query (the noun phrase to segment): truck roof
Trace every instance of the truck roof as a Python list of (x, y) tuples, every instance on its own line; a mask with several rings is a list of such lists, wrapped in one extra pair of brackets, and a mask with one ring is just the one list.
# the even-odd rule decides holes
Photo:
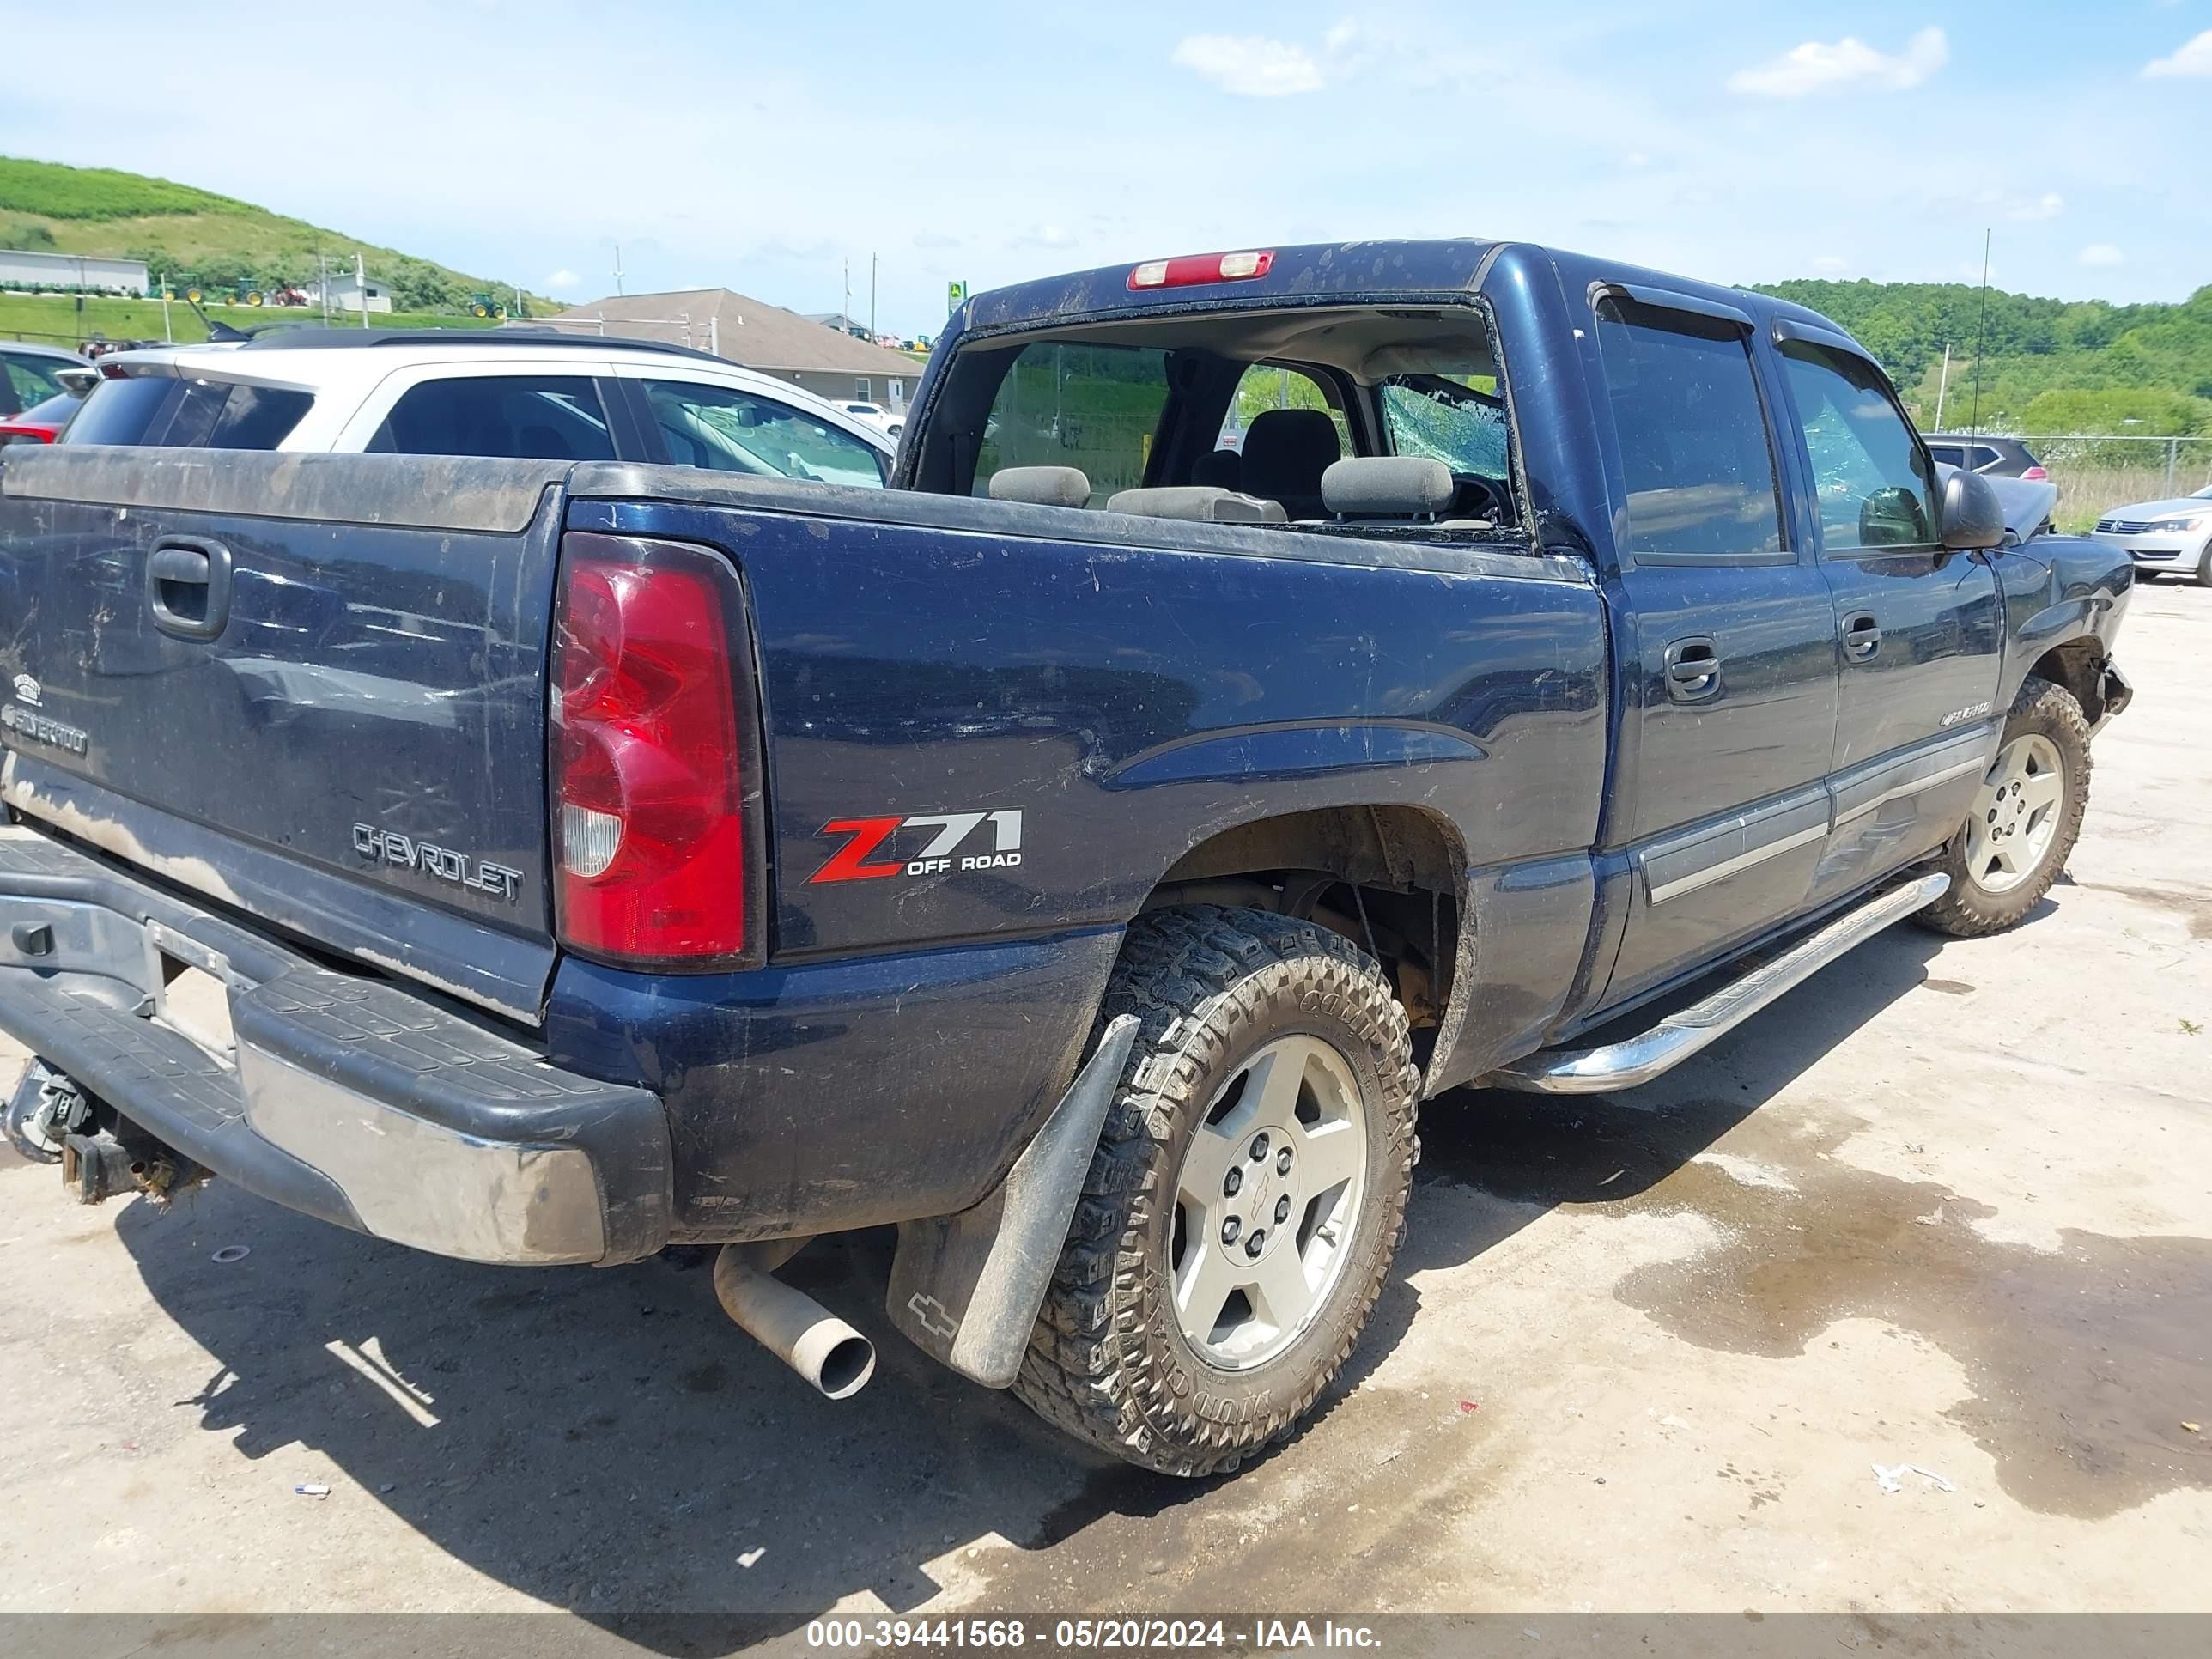
[[(1513, 243), (1478, 239), (1368, 240), (1252, 247), (1231, 252), (1110, 265), (1004, 287), (971, 297), (957, 315), (946, 335), (1191, 311), (1200, 307), (1310, 303), (1328, 299), (1435, 297), (1474, 289), (1497, 255)], [(1786, 319), (1841, 332), (1832, 321), (1800, 306), (1764, 294), (1565, 251), (1522, 244), (1522, 248), (1579, 270), (1594, 267), (1624, 283), (1646, 280), (1741, 311), (1762, 322)], [(1213, 259), (1255, 257), (1256, 273), (1228, 280), (1208, 271), (1148, 287), (1132, 287), (1133, 277), (1150, 266), (1200, 266)]]

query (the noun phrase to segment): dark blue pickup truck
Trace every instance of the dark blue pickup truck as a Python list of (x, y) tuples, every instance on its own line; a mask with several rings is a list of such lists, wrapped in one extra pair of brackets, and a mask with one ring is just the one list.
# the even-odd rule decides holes
[(88, 1200), (137, 1189), (166, 1198), (211, 1173), (338, 1225), (478, 1261), (609, 1264), (713, 1243), (724, 1305), (825, 1392), (857, 1388), (873, 1351), (773, 1272), (808, 1237), (895, 1223), (888, 1318), (927, 1352), (1122, 1457), (1185, 1474), (1232, 1467), (1298, 1421), (1356, 1343), (1403, 1228), (1419, 1103), (1469, 1081), (1571, 1093), (1650, 1079), (1873, 932), (1909, 914), (1953, 934), (2006, 927), (2037, 904), (2075, 841), (2095, 732), (2130, 696), (2111, 653), (2131, 580), (2124, 555), (2066, 537), (2013, 542), (1984, 480), (1936, 467), (1875, 362), (1823, 318), (1763, 297), (1518, 244), (1382, 242), (1255, 250), (1086, 272), (971, 299), (933, 352), (887, 492), (621, 461), (293, 454), (58, 446), (0, 462), (1, 1024), (39, 1056), (8, 1109), (9, 1134)]

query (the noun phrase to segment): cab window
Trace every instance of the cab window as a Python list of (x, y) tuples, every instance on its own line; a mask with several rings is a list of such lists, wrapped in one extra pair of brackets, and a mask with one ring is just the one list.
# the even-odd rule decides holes
[(971, 490), (987, 495), (991, 476), (1007, 468), (1047, 465), (1078, 467), (1091, 483), (1091, 506), (1101, 506), (1113, 493), (1143, 485), (1153, 440), (1169, 396), (1165, 351), (1152, 347), (1040, 342), (1023, 348), (1005, 371), (985, 422)]
[(1928, 547), (1935, 544), (1936, 497), (1932, 469), (1876, 368), (1865, 360), (1808, 342), (1790, 341), (1782, 348), (1789, 385), (1810, 459), (1818, 501), (1822, 550), (1830, 553), (1878, 549)]
[(1350, 455), (1355, 453), (1346, 415), (1321, 381), (1306, 371), (1282, 365), (1258, 362), (1249, 365), (1240, 376), (1215, 446), (1218, 449), (1241, 450), (1245, 433), (1257, 416), (1277, 409), (1310, 409), (1328, 413), (1336, 430), (1341, 455)]
[(1598, 306), (1599, 337), (1611, 411), (1625, 475), (1630, 548), (1635, 556), (1665, 561), (1763, 559), (1782, 551), (1778, 483), (1765, 416), (1744, 331), (1726, 319), (1607, 297)]

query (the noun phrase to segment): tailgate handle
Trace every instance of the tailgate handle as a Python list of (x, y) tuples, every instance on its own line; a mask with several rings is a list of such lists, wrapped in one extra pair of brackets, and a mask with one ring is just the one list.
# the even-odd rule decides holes
[(184, 639), (212, 640), (222, 632), (228, 616), (231, 589), (232, 555), (224, 544), (209, 538), (171, 538), (158, 543), (149, 556), (146, 569), (147, 600), (157, 627), (165, 632)]

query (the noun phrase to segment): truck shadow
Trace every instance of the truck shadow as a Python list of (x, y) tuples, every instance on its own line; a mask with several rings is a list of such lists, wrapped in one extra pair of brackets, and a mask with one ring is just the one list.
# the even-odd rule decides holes
[[(1139, 1519), (1152, 1540), (1197, 1525), (1219, 1486), (1156, 1478), (1072, 1447), (1012, 1399), (966, 1384), (890, 1334), (878, 1305), (890, 1258), (889, 1231), (815, 1243), (786, 1272), (882, 1342), (877, 1380), (857, 1399), (836, 1405), (814, 1395), (719, 1314), (700, 1253), (611, 1271), (498, 1269), (447, 1261), (331, 1230), (220, 1185), (188, 1196), (189, 1216), (131, 1205), (117, 1223), (154, 1298), (216, 1362), (202, 1389), (178, 1402), (251, 1460), (306, 1445), (336, 1462), (339, 1501), (381, 1503), (442, 1551), (500, 1584), (667, 1652), (725, 1652), (802, 1626), (866, 1590), (901, 1613), (969, 1582), (1083, 1606), (1145, 1579), (1115, 1517)], [(1869, 943), (1668, 1080), (1668, 1098), (1698, 1104), (1660, 1110), (1462, 1090), (1430, 1106), (1406, 1252), (1315, 1434), (1357, 1434), (1362, 1407), (1351, 1393), (1397, 1346), (1419, 1309), (1408, 1273), (1467, 1263), (1556, 1206), (1614, 1200), (1683, 1165), (1888, 1004), (1922, 983), (1939, 941), (1905, 928)], [(250, 1244), (244, 1261), (217, 1267), (189, 1238)], [(1295, 1443), (1238, 1477), (1262, 1483), (1300, 1456)]]

